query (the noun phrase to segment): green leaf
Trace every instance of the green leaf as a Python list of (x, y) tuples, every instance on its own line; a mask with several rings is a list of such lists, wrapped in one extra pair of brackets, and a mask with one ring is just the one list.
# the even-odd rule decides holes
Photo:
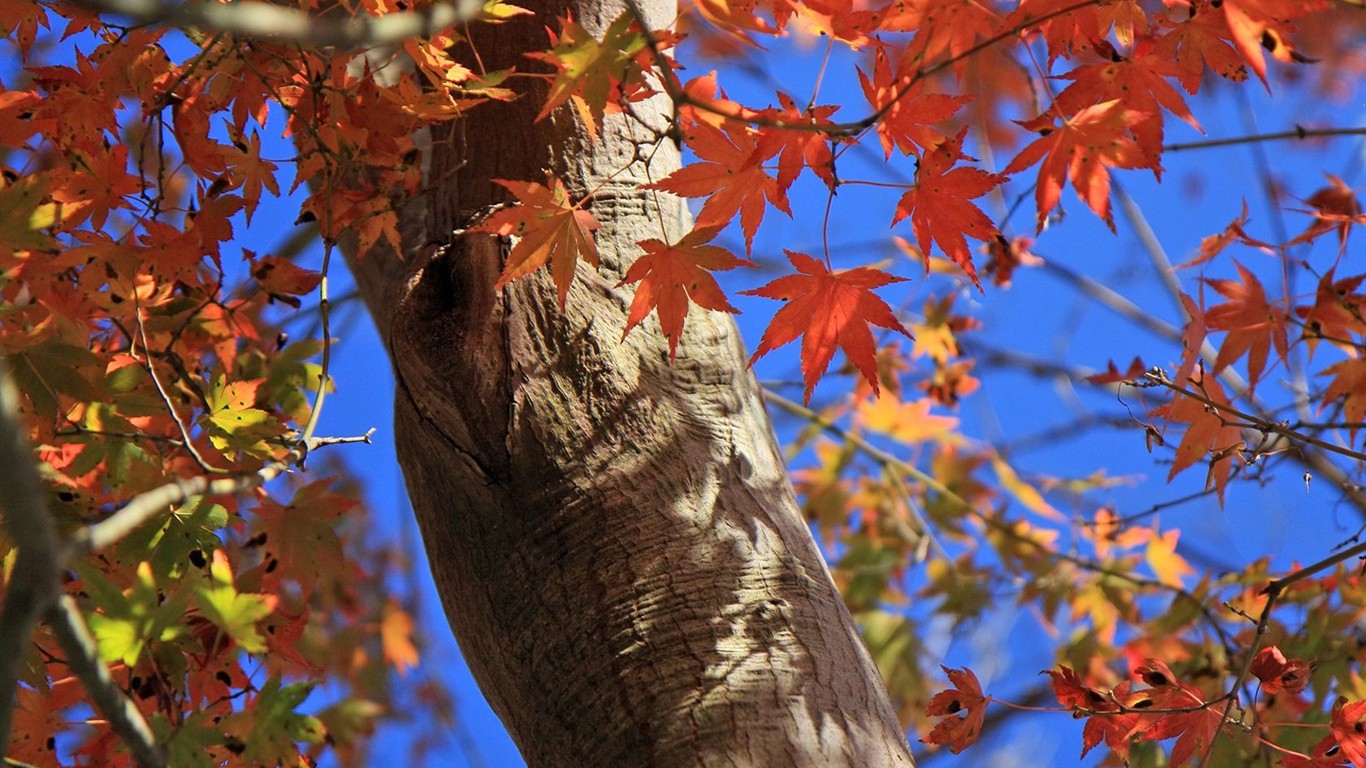
[(99, 648), (101, 660), (108, 662), (119, 661), (130, 667), (136, 664), (150, 640), (158, 639), (178, 624), (184, 612), (183, 602), (175, 599), (164, 600), (155, 580), (150, 563), (142, 562), (138, 566), (134, 583), (126, 590), (120, 591), (91, 568), (78, 566), (85, 591), (99, 611), (88, 617), (88, 622)]
[(239, 593), (234, 586), (232, 570), (223, 551), (215, 550), (210, 568), (211, 586), (196, 588), (196, 604), (202, 614), (225, 632), (244, 650), (250, 653), (261, 653), (267, 649), (266, 639), (256, 630), (256, 623), (273, 612), (278, 602), (278, 597), (273, 595)]
[(202, 497), (196, 497), (184, 506), (172, 511), (169, 516), (152, 520), (135, 530), (119, 543), (120, 554), (149, 560), (154, 574), (161, 579), (179, 578), (191, 563), (190, 553), (197, 551), (206, 558), (222, 544), (217, 533), (229, 523), (228, 511), (221, 505), (210, 503)]
[(250, 718), (250, 728), (241, 760), (247, 765), (273, 765), (279, 762), (292, 762), (288, 759), (299, 752), (296, 743), (315, 744), (323, 742), (327, 733), (322, 721), (315, 717), (298, 713), (297, 709), (309, 695), (314, 687), (313, 682), (302, 682), (283, 685), (278, 674), (271, 677), (255, 697), (254, 704), (244, 715)]

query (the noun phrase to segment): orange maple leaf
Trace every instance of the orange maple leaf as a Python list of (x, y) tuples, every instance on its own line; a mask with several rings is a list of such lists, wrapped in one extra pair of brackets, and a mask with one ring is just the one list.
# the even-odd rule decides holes
[(875, 110), (886, 110), (878, 122), (877, 131), (886, 155), (889, 159), (894, 146), (905, 155), (920, 154), (921, 149), (933, 146), (946, 138), (942, 132), (932, 127), (951, 118), (972, 97), (943, 94), (923, 94), (921, 81), (917, 80), (918, 63), (903, 56), (894, 77), (884, 49), (879, 46), (874, 55), (873, 73), (871, 79), (859, 68), (858, 74), (866, 99)]
[(696, 227), (719, 229), (729, 223), (738, 212), (748, 254), (751, 250), (753, 237), (764, 217), (765, 200), (790, 216), (791, 212), (786, 196), (776, 179), (764, 171), (763, 162), (780, 148), (776, 146), (761, 147), (757, 135), (745, 125), (727, 122), (723, 131), (705, 123), (697, 123), (687, 132), (686, 143), (702, 161), (685, 166), (662, 180), (644, 187), (671, 192), (686, 197), (708, 197), (696, 220)]
[(1246, 354), (1249, 385), (1255, 385), (1262, 375), (1272, 345), (1281, 359), (1286, 355), (1288, 346), (1286, 327), (1289, 318), (1286, 310), (1269, 302), (1259, 279), (1241, 264), (1235, 261), (1240, 280), (1201, 279), (1205, 283), (1229, 300), (1205, 310), (1205, 320), (1208, 330), (1223, 331), (1227, 334), (1216, 359), (1212, 373), (1216, 374)]
[(992, 700), (983, 694), (978, 677), (969, 669), (952, 669), (941, 665), (953, 688), (936, 693), (930, 700), (925, 710), (927, 715), (944, 717), (921, 741), (926, 744), (948, 745), (952, 754), (957, 754), (977, 740), (981, 734), (987, 704)]
[(518, 205), (491, 214), (473, 230), (516, 238), (504, 269), (494, 287), (497, 290), (549, 263), (562, 310), (577, 262), (582, 258), (594, 267), (598, 266), (598, 255), (592, 232), (601, 226), (591, 214), (569, 199), (567, 190), (559, 179), (552, 179), (550, 188), (540, 183), (494, 179), (517, 198)]
[(1154, 159), (1146, 159), (1143, 152), (1126, 131), (1133, 118), (1117, 99), (1089, 106), (1064, 119), (1061, 126), (1050, 128), (1051, 122), (1041, 123), (1047, 116), (1020, 124), (1040, 131), (1043, 135), (1021, 151), (1005, 170), (1006, 175), (1016, 173), (1042, 160), (1036, 190), (1039, 232), (1043, 229), (1049, 212), (1059, 203), (1064, 178), (1069, 179), (1080, 198), (1115, 231), (1110, 206), (1110, 190), (1109, 167), (1129, 168), (1150, 167), (1159, 177), (1161, 169)]
[(911, 43), (911, 55), (922, 65), (939, 61), (942, 54), (955, 58), (963, 56), (978, 42), (997, 31), (1001, 17), (986, 3), (957, 0), (895, 0), (886, 8), (880, 29), (884, 31), (917, 32)]
[[(1366, 358), (1356, 358), (1341, 361), (1326, 368), (1318, 374), (1322, 376), (1334, 376), (1333, 380), (1324, 392), (1321, 408), (1326, 408), (1340, 401), (1344, 416), (1350, 424), (1359, 425), (1366, 419)], [(1353, 427), (1350, 432), (1353, 443), (1359, 428)]]
[(711, 272), (729, 270), (739, 266), (755, 266), (750, 262), (737, 258), (726, 249), (713, 245), (705, 245), (717, 234), (715, 229), (695, 229), (675, 244), (667, 244), (654, 238), (636, 243), (645, 251), (631, 266), (618, 286), (638, 282), (623, 334), (623, 338), (655, 308), (669, 345), (671, 363), (675, 357), (677, 344), (683, 330), (689, 306), (689, 301), (707, 309), (735, 313), (740, 312), (728, 302)]
[(938, 243), (943, 252), (963, 269), (980, 291), (981, 285), (964, 235), (983, 241), (999, 238), (1001, 234), (995, 225), (971, 200), (985, 194), (1006, 180), (1004, 176), (969, 167), (953, 168), (960, 159), (973, 160), (960, 152), (967, 129), (963, 128), (958, 134), (937, 145), (922, 157), (914, 186), (903, 195), (894, 214), (893, 225), (909, 216), (928, 271), (931, 240)]
[(1155, 416), (1165, 417), (1170, 422), (1184, 423), (1188, 425), (1176, 452), (1168, 478), (1169, 480), (1204, 456), (1210, 455), (1210, 465), (1205, 488), (1215, 488), (1221, 502), (1229, 478), (1232, 472), (1234, 458), (1240, 456), (1244, 443), (1234, 417), (1224, 412), (1219, 406), (1231, 407), (1226, 394), (1216, 378), (1205, 375), (1202, 370), (1198, 378), (1192, 376), (1191, 385), (1214, 405), (1208, 404), (1193, 397), (1177, 394), (1172, 401), (1152, 410)]
[(535, 120), (543, 119), (559, 106), (572, 99), (590, 131), (595, 136), (606, 111), (620, 109), (623, 104), (648, 97), (654, 92), (646, 83), (645, 74), (651, 66), (653, 53), (648, 41), (628, 11), (624, 11), (608, 26), (600, 40), (571, 18), (561, 19), (561, 33), (550, 32), (552, 47), (549, 51), (527, 55), (556, 67), (558, 71), (553, 80), (546, 101)]
[(1219, 4), (1210, 4), (1222, 11), (1235, 47), (1262, 81), (1266, 85), (1266, 65), (1263, 49), (1270, 51), (1275, 59), (1285, 62), (1294, 60), (1305, 61), (1304, 57), (1295, 52), (1289, 41), (1291, 30), (1290, 20), (1326, 6), (1325, 0), (1225, 0)]
[(875, 394), (880, 392), (877, 378), (875, 344), (869, 325), (896, 331), (913, 338), (884, 301), (873, 293), (873, 289), (904, 280), (876, 269), (862, 267), (836, 273), (829, 271), (821, 261), (805, 254), (786, 250), (789, 259), (799, 273), (780, 277), (760, 288), (741, 293), (789, 302), (775, 314), (750, 362), (751, 365), (768, 352), (803, 336), (801, 363), (805, 386), (805, 400), (809, 402), (814, 386), (826, 369), (838, 345), (871, 386)]

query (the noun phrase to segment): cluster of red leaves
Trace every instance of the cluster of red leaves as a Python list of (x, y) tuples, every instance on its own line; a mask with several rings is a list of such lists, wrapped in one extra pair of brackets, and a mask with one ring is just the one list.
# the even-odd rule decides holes
[[(552, 38), (555, 48), (536, 57), (558, 68), (542, 117), (557, 105), (573, 100), (591, 127), (605, 115), (662, 90), (681, 99), (675, 129), (697, 160), (646, 188), (704, 200), (696, 225), (704, 230), (719, 230), (738, 216), (748, 252), (769, 206), (791, 215), (788, 190), (807, 168), (834, 192), (840, 182), (834, 165), (844, 145), (860, 141), (867, 127), (874, 127), (888, 159), (896, 151), (920, 159), (916, 179), (893, 207), (892, 224), (908, 219), (927, 267), (935, 245), (980, 288), (969, 238), (999, 251), (1005, 238), (973, 201), (1034, 165), (1040, 166), (1034, 185), (1039, 230), (1058, 207), (1066, 184), (1113, 229), (1110, 207), (1111, 169), (1148, 169), (1160, 178), (1165, 119), (1169, 113), (1200, 129), (1179, 89), (1196, 94), (1206, 70), (1239, 82), (1251, 71), (1266, 81), (1266, 51), (1280, 61), (1303, 61), (1292, 41), (1295, 21), (1327, 6), (1286, 0), (1233, 0), (1152, 10), (1135, 2), (1099, 3), (1027, 0), (1007, 12), (991, 3), (964, 4), (948, 0), (898, 0), (887, 5), (776, 0), (768, 3), (699, 3), (702, 16), (739, 40), (782, 33), (795, 19), (851, 47), (871, 50), (871, 73), (857, 72), (871, 111), (866, 120), (845, 124), (831, 122), (839, 106), (812, 103), (801, 109), (788, 94), (776, 93), (777, 106), (750, 109), (717, 95), (714, 76), (682, 84), (660, 52), (676, 38), (649, 40), (624, 13), (596, 40), (570, 20)], [(962, 106), (975, 99), (982, 114), (1006, 111), (1007, 90), (989, 87), (958, 94), (927, 92), (937, 72), (959, 71), (989, 42), (1034, 37), (1047, 43), (1049, 69), (1067, 61), (1074, 66), (1051, 76), (1070, 82), (1036, 117), (1017, 124), (1038, 137), (1018, 152), (1011, 145), (1020, 137), (991, 135), (990, 142), (1014, 153), (1000, 174), (982, 169), (963, 149), (967, 129), (944, 130)], [(1361, 213), (1342, 184), (1311, 199), (1318, 218), (1306, 237), (1337, 230), (1342, 238)], [(810, 325), (795, 330), (818, 338), (804, 347), (810, 360), (830, 360), (836, 336)], [(861, 346), (844, 351), (865, 378), (874, 366), (874, 350)], [(523, 221), (548, 215), (529, 203)], [(814, 381), (807, 364), (802, 365), (808, 398)], [(779, 328), (772, 335), (793, 339), (793, 328)], [(564, 271), (555, 277), (564, 296)], [(579, 204), (591, 208), (591, 191)], [(709, 302), (732, 312), (728, 303)], [(678, 334), (668, 333), (672, 350)]]
[[(363, 248), (399, 244), (391, 196), (415, 193), (419, 176), (412, 132), (502, 94), (450, 59), (451, 34), (407, 42), (399, 53), (423, 80), (381, 84), (347, 55), (210, 35), (186, 58), (183, 41), (155, 27), (117, 27), (80, 8), (19, 0), (0, 10), (0, 29), (23, 68), (6, 74), (20, 85), (0, 91), (0, 348), (22, 393), (25, 424), (42, 462), (52, 512), (63, 535), (100, 522), (144, 493), (205, 473), (243, 478), (288, 455), (327, 381), (315, 359), (325, 340), (288, 340), (277, 306), (298, 308), (324, 277), (284, 255), (227, 249), (265, 204), (281, 194), (283, 161), (266, 157), (261, 136), (274, 112), (300, 147), (292, 183), (309, 189), (299, 220), (316, 222), (330, 242), (352, 233)], [(113, 672), (176, 765), (298, 764), (328, 749), (353, 762), (373, 722), (396, 697), (386, 673), (411, 668), (417, 653), (406, 608), (382, 589), (390, 554), (367, 541), (354, 490), (324, 477), (278, 483), (274, 491), (196, 498), (172, 506), (105, 551), (73, 564), (64, 588), (77, 599)], [(132, 759), (105, 725), (77, 729), (67, 721), (75, 687), (53, 637), (43, 630), (25, 662), (18, 738), (7, 757), (35, 765), (128, 765)], [(331, 704), (304, 703), (318, 681), (336, 686)], [(54, 59), (49, 51), (63, 37), (70, 52)], [(371, 13), (394, 12), (398, 5), (373, 1)]]

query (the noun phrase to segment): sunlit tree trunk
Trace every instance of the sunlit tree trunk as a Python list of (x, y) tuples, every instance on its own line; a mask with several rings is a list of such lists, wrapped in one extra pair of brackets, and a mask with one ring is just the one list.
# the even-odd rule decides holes
[[(643, 238), (677, 239), (688, 227), (687, 210), (674, 198), (655, 199), (634, 186), (678, 168), (678, 151), (668, 138), (655, 150), (656, 130), (667, 123), (667, 102), (639, 103), (634, 119), (617, 116), (594, 143), (567, 110), (534, 124), (544, 86), (513, 103), (482, 105), (452, 129), (433, 134), (426, 193), (404, 211), (405, 260), (374, 251), (353, 265), (397, 371), (396, 433), (399, 455), (447, 615), (478, 683), (532, 766), (910, 766), (909, 752), (884, 689), (802, 519), (736, 327), (725, 314), (693, 312), (672, 366), (660, 336), (648, 326), (621, 339), (630, 292), (615, 286)], [(490, 179), (544, 180), (548, 173), (563, 179), (576, 196), (592, 190), (602, 268), (580, 268), (562, 313), (548, 278), (540, 274), (494, 292), (504, 255), (496, 238), (455, 234), (506, 196)], [(623, 9), (620, 4), (587, 0), (580, 5), (535, 7), (537, 14), (480, 33), (474, 44), (488, 70), (530, 64), (520, 54), (548, 47), (544, 26), (567, 11), (591, 30), (601, 30)], [(672, 20), (673, 6), (657, 1), (644, 10), (654, 26)]]

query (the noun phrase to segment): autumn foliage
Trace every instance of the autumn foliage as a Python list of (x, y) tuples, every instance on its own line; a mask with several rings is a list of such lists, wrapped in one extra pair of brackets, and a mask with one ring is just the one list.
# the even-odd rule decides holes
[[(695, 229), (642, 238), (633, 264), (611, 280), (625, 298), (621, 332), (662, 334), (661, 353), (673, 362), (689, 353), (688, 318), (700, 312), (738, 313), (736, 293), (776, 301), (750, 363), (798, 340), (801, 404), (773, 392), (772, 404), (804, 424), (794, 447), (810, 459), (793, 478), (906, 725), (928, 744), (962, 752), (983, 735), (989, 711), (1023, 705), (989, 695), (973, 670), (944, 668), (950, 687), (934, 693), (907, 605), (919, 601), (956, 623), (979, 618), (1004, 587), (1057, 635), (1043, 718), (1083, 720), (1078, 754), (1101, 750), (1109, 763), (1149, 759), (1158, 743), (1172, 765), (1366, 766), (1364, 652), (1348, 635), (1366, 621), (1366, 595), (1354, 540), (1307, 567), (1273, 573), (1265, 560), (1198, 572), (1154, 512), (1120, 512), (1105, 501), (1113, 479), (1022, 476), (1008, 452), (963, 434), (956, 408), (980, 389), (970, 308), (1047, 262), (1035, 252), (1074, 198), (1112, 233), (1124, 171), (1162, 180), (1173, 123), (1202, 131), (1195, 106), (1209, 91), (1324, 87), (1363, 76), (1364, 11), (1348, 0), (892, 0), (695, 0), (681, 4), (678, 33), (645, 27), (629, 7), (596, 32), (572, 17), (544, 18), (498, 0), (425, 35), (350, 48), (102, 16), (83, 4), (12, 0), (0, 8), (8, 67), (0, 73), (0, 341), (60, 536), (69, 545), (153, 493), (198, 477), (223, 478), (229, 490), (176, 495), (117, 541), (63, 562), (64, 583), (98, 643), (98, 654), (174, 765), (300, 765), (326, 751), (362, 763), (364, 736), (411, 698), (441, 701), (439, 685), (394, 686), (419, 660), (409, 605), (382, 589), (393, 555), (370, 544), (355, 492), (318, 448), (359, 436), (322, 437), (319, 413), (331, 388), (328, 276), (336, 248), (401, 250), (397, 206), (423, 189), (421, 128), (455, 121), (491, 102), (539, 98), (540, 119), (571, 113), (595, 142), (606, 120), (637, 120), (646, 100), (662, 94), (673, 106), (635, 151), (678, 140), (689, 153), (682, 168), (642, 186), (656, 205), (693, 201)], [(1167, 480), (1203, 472), (1199, 494), (1223, 502), (1237, 482), (1270, 483), (1269, 461), (1331, 486), (1342, 504), (1365, 516), (1359, 437), (1366, 420), (1366, 305), (1357, 226), (1366, 223), (1355, 187), (1327, 168), (1322, 187), (1277, 198), (1293, 230), (1258, 230), (1247, 213), (1212, 226), (1193, 259), (1165, 270), (1183, 315), (1158, 359), (1122, 347), (1095, 351), (1090, 378), (1064, 371), (1075, 386), (1102, 388), (1123, 400), (1133, 437), (1164, 461)], [(477, 213), (459, 235), (502, 238), (509, 247), (498, 290), (520, 279), (550, 279), (564, 308), (574, 283), (598, 268), (596, 190), (538, 178), (499, 179), (507, 204)], [(72, 724), (85, 695), (47, 628), (25, 646), (8, 758), (35, 765), (130, 765), (129, 753), (104, 720)], [(752, 105), (731, 99), (722, 74), (684, 71), (688, 55), (733, 57), (814, 42), (822, 78), (845, 78), (851, 104), (779, 91)], [(773, 217), (830, 216), (847, 190), (861, 190), (908, 262), (825, 247), (764, 254), (755, 240)], [(547, 46), (514, 70), (486, 71), (465, 35), (471, 24), (542, 24)], [(301, 266), (289, 241), (242, 248), (255, 218), (287, 198), (304, 237), (319, 232), (326, 252), (320, 269)], [(409, 14), (406, 1), (295, 4), (321, 20)], [(887, 297), (928, 273), (954, 283), (916, 311)], [(1266, 141), (1359, 134), (1361, 130), (1291, 126)], [(1301, 382), (1290, 407), (1265, 403), (1281, 376)], [(317, 679), (330, 684), (333, 704), (305, 705)], [(15, 582), (13, 542), (0, 538), (6, 584)], [(829, 382), (852, 372), (855, 383), (831, 397)]]

